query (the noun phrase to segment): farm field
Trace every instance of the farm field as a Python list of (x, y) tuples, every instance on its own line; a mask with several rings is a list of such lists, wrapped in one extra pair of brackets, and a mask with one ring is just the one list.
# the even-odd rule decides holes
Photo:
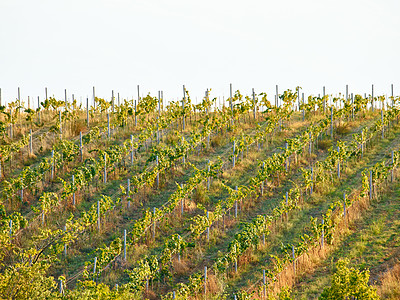
[(357, 95), (349, 94), (305, 96), (299, 87), (277, 94), (273, 101), (264, 93), (244, 95), (238, 90), (222, 101), (207, 90), (201, 102), (195, 105), (184, 86), (182, 99), (178, 101), (163, 100), (163, 95), (123, 99), (112, 94), (111, 100), (94, 96), (83, 103), (46, 97), (33, 108), (19, 98), (0, 107), (0, 299), (343, 299), (353, 297), (360, 299), (400, 299), (400, 220), (400, 187), (398, 167), (400, 160), (400, 98), (393, 95), (393, 87), (391, 96)]

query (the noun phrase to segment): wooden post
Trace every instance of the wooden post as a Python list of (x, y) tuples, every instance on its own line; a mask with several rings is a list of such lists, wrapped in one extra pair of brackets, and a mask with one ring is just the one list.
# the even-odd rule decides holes
[[(238, 207), (238, 203), (236, 199), (235, 204), (235, 218), (237, 218)], [(238, 187), (236, 185), (235, 189), (236, 193), (238, 191)]]
[(232, 90), (232, 83), (230, 83), (230, 107), (232, 116), (231, 117), (231, 126), (233, 126), (233, 105)]
[(374, 112), (374, 86), (372, 83), (372, 96), (371, 94), (372, 97), (371, 102), (372, 112)]
[(158, 91), (158, 116), (160, 116), (161, 112), (161, 91)]
[(361, 158), (363, 158), (364, 148), (363, 133), (362, 131), (361, 134), (361, 141), (362, 139), (361, 146)]
[[(182, 157), (182, 163), (184, 167), (185, 165), (185, 152)], [(181, 138), (182, 144), (183, 146), (184, 141), (184, 137)]]
[(104, 185), (107, 181), (107, 171), (106, 167), (107, 168), (106, 153), (104, 153), (104, 165), (103, 180)]
[[(67, 243), (64, 243), (64, 257), (68, 256), (67, 255)], [(64, 225), (64, 232), (66, 232), (66, 225)]]
[[(305, 111), (303, 106), (302, 115), (302, 119), (304, 123), (305, 120)], [(304, 106), (304, 93), (302, 93), (302, 103)]]
[(293, 265), (293, 269), (295, 275), (296, 273), (296, 265), (295, 252), (294, 245), (292, 245), (292, 251)]
[(153, 239), (155, 239), (156, 223), (156, 209), (157, 208), (153, 207)]
[(383, 113), (383, 107), (382, 105), (381, 113), (381, 117), (382, 129), (382, 133), (381, 138), (384, 139), (384, 128)]
[[(211, 189), (210, 188), (210, 176), (208, 176), (207, 177), (207, 190)], [(210, 171), (210, 160), (208, 160), (208, 164), (207, 168), (208, 174), (209, 175)]]
[(131, 137), (131, 164), (133, 165), (134, 158), (134, 154), (133, 141), (133, 135), (129, 136)]
[(156, 180), (156, 184), (158, 190), (159, 188), (159, 171), (158, 173), (159, 159), (157, 154), (156, 159), (157, 175)]
[(60, 135), (62, 138), (62, 118), (61, 111), (59, 111), (59, 116), (60, 130)]
[(33, 142), (32, 129), (30, 129), (29, 132), (30, 136), (29, 143), (29, 155), (33, 155)]
[(112, 113), (116, 112), (115, 111), (114, 98), (114, 90), (112, 90), (111, 102), (112, 106)]
[(207, 266), (205, 266), (204, 269), (204, 296), (206, 300), (207, 286)]
[[(184, 199), (181, 199), (181, 216), (183, 216), (184, 210)], [(183, 188), (183, 184), (181, 182), (180, 186), (182, 190)]]
[[(287, 208), (288, 205), (288, 192), (286, 192), (285, 197), (285, 204)], [(288, 221), (288, 213), (286, 210), (286, 218)]]
[(159, 116), (157, 116), (157, 120), (156, 123), (157, 121), (157, 126), (156, 137), (157, 145), (159, 144), (160, 140), (159, 124)]
[(161, 91), (161, 111), (162, 111), (164, 104), (163, 99), (164, 99), (163, 95), (163, 91)]
[(311, 184), (310, 191), (310, 195), (312, 195), (313, 191), (313, 167), (311, 167)]
[(83, 148), (82, 135), (82, 131), (80, 131), (79, 139), (80, 147), (79, 145), (80, 150), (80, 154), (81, 162), (83, 162)]
[[(127, 182), (127, 196), (129, 199), (130, 195), (130, 180), (128, 177)], [(129, 207), (127, 207), (129, 210), (130, 206), (130, 200), (128, 200), (127, 206)]]
[(372, 198), (372, 192), (373, 188), (372, 183), (372, 170), (370, 171), (369, 182), (369, 194), (371, 200)]
[(93, 85), (93, 107), (96, 108), (96, 103), (95, 98), (96, 100), (95, 93), (95, 88)]
[(394, 105), (394, 91), (393, 84), (391, 84), (391, 90), (392, 104), (392, 108)]
[(110, 127), (110, 115), (111, 114), (107, 113), (107, 125), (108, 133), (108, 137), (109, 139), (111, 134)]
[(265, 300), (266, 298), (266, 272), (264, 268), (263, 273), (263, 296)]
[(97, 204), (97, 217), (98, 217), (97, 219), (98, 231), (100, 231), (100, 222), (101, 224), (100, 215), (100, 202), (98, 199)]
[(61, 278), (59, 281), (59, 292), (62, 296), (63, 292), (63, 286)]
[(300, 88), (299, 86), (297, 90), (297, 94), (298, 106), (297, 104), (298, 108), (299, 113), (300, 111), (300, 104), (301, 106), (300, 99)]
[(12, 219), (10, 219), (9, 224), (9, 233), (10, 239), (12, 236), (12, 226), (13, 224)]
[[(264, 181), (262, 181), (261, 184), (261, 194), (263, 197), (264, 187)], [(265, 168), (265, 162), (263, 162), (262, 166), (262, 170), (266, 169)]]
[[(181, 260), (180, 250), (179, 252), (178, 250), (178, 262), (182, 261)], [(180, 243), (181, 236), (179, 235), (178, 235), (179, 245)]]
[(94, 260), (93, 274), (97, 273), (96, 272), (97, 258), (96, 256), (94, 259)]
[(393, 175), (394, 169), (394, 152), (392, 149), (391, 154), (391, 161), (392, 165), (391, 174), (391, 182), (393, 182), (393, 177), (394, 173)]
[(233, 169), (235, 166), (235, 149), (236, 143), (234, 139), (233, 144), (233, 152), (232, 165)]
[(324, 219), (322, 219), (322, 225), (321, 240), (321, 248), (325, 247), (324, 246)]
[[(288, 158), (286, 158), (285, 161), (285, 169), (287, 173), (288, 170)], [(285, 151), (289, 150), (288, 149), (288, 142), (285, 142)]]
[(54, 150), (52, 150), (51, 155), (51, 180), (55, 179), (54, 178), (55, 169), (54, 158)]
[(127, 241), (126, 237), (127, 233), (126, 229), (124, 229), (124, 260), (126, 263), (127, 259)]
[[(76, 203), (75, 199), (76, 200), (75, 196), (75, 192), (73, 192), (73, 205), (74, 207)], [(74, 175), (72, 175), (72, 184), (74, 187)]]
[(237, 256), (234, 262), (235, 272), (236, 274), (238, 271)]
[(137, 102), (139, 105), (140, 99), (140, 92), (139, 85), (137, 85), (137, 92), (138, 98)]
[[(207, 243), (209, 241), (210, 229), (209, 225), (206, 230), (207, 234)], [(209, 219), (209, 213), (207, 210), (206, 215), (208, 221)]]
[(65, 88), (65, 110), (67, 110), (67, 103), (68, 105), (67, 96), (67, 91)]
[(40, 110), (40, 99), (38, 95), (37, 100), (38, 106), (37, 104), (38, 108), (38, 122), (40, 125), (41, 121), (41, 116), (39, 108)]
[(253, 117), (255, 121), (256, 118), (256, 106), (255, 95), (254, 88), (252, 88), (253, 104)]
[[(340, 179), (340, 159), (338, 159), (337, 172), (338, 179)], [(337, 149), (338, 155), (340, 153), (340, 149), (338, 145)]]
[(135, 113), (134, 118), (135, 128), (137, 125), (137, 103), (135, 99), (134, 103), (134, 107)]
[(280, 106), (279, 105), (279, 96), (278, 89), (278, 85), (276, 85), (276, 93), (275, 97), (277, 97), (275, 99), (276, 103), (276, 107)]
[(333, 108), (332, 105), (330, 109), (331, 111), (331, 122), (330, 126), (331, 130), (331, 138), (333, 141)]

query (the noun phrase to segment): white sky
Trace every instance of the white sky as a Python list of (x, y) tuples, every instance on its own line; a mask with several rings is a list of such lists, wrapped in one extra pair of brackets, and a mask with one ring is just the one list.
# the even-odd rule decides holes
[(322, 93), (322, 85), (326, 86), (327, 93), (343, 92), (347, 83), (351, 92), (369, 93), (373, 82), (376, 94), (390, 93), (390, 83), (394, 84), (395, 94), (400, 95), (400, 0), (328, 0), (240, 1), (126, 0), (0, 0), (0, 86), (4, 100), (14, 100), (17, 95), (17, 86), (21, 86), (21, 96), (26, 101), (27, 96), (43, 98), (45, 85), (57, 98), (63, 99), (65, 87), (70, 98), (73, 92), (76, 98), (91, 96), (92, 86), (96, 87), (97, 96), (110, 98), (112, 88), (123, 97), (137, 97), (136, 87), (139, 83), (142, 93), (151, 92), (154, 96), (158, 90), (164, 90), (164, 98), (181, 97), (184, 83), (193, 98), (202, 98), (206, 88), (212, 88), (212, 96), (229, 96), (229, 83), (233, 83), (233, 88), (249, 94), (254, 86), (257, 92), (266, 91), (272, 101), (277, 83), (280, 91), (300, 85), (306, 93)]

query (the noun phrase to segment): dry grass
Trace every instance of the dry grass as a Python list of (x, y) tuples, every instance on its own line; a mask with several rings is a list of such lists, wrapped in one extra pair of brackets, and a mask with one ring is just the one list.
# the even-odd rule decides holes
[(213, 148), (217, 148), (221, 146), (222, 145), (224, 141), (224, 137), (220, 135), (218, 135), (211, 138), (210, 142), (210, 146)]
[(205, 185), (200, 184), (195, 190), (193, 194), (192, 199), (197, 203), (205, 205), (209, 203), (210, 200), (208, 195), (207, 190), (204, 186)]
[(328, 139), (322, 139), (324, 140), (319, 140), (317, 145), (318, 149), (325, 151), (329, 149), (332, 145), (332, 140)]
[(176, 274), (181, 275), (183, 275), (187, 273), (189, 269), (189, 268), (186, 261), (181, 257), (181, 259), (179, 262), (177, 258), (176, 257), (173, 261), (173, 268)]
[(384, 273), (381, 278), (381, 282), (379, 286), (377, 288), (378, 295), (383, 299), (400, 299), (400, 263), (397, 263), (394, 267)]
[(351, 127), (348, 122), (341, 124), (337, 126), (336, 131), (338, 134), (343, 135), (350, 133), (351, 129)]

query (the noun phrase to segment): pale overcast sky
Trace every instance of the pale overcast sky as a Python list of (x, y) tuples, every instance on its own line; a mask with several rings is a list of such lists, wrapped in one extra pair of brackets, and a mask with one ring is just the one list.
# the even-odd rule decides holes
[(136, 86), (140, 85), (142, 93), (151, 92), (154, 96), (158, 90), (163, 90), (165, 99), (181, 97), (184, 83), (194, 99), (203, 97), (206, 88), (213, 88), (212, 96), (229, 96), (229, 82), (243, 93), (250, 93), (253, 86), (257, 92), (267, 91), (272, 101), (276, 83), (280, 91), (300, 85), (306, 93), (322, 93), (322, 86), (326, 86), (327, 93), (343, 92), (347, 83), (351, 92), (370, 93), (371, 83), (375, 84), (376, 93), (390, 93), (390, 84), (394, 84), (395, 94), (400, 95), (400, 0), (373, 0), (327, 0), (241, 1), (127, 0), (0, 0), (0, 86), (4, 100), (14, 100), (17, 95), (17, 86), (21, 87), (21, 98), (44, 96), (44, 86), (48, 87), (50, 93), (62, 99), (66, 87), (69, 98), (73, 92), (77, 98), (91, 96), (92, 86), (96, 87), (97, 94), (102, 97), (110, 97), (112, 88), (123, 97), (137, 97)]

